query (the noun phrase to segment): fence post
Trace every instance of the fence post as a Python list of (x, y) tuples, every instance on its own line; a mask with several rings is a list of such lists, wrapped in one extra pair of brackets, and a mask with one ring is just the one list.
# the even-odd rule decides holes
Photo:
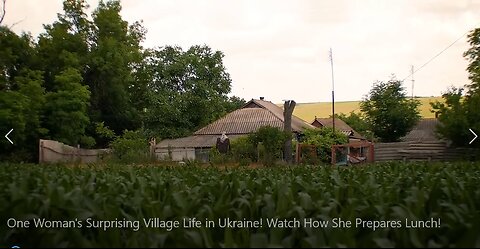
[[(336, 149), (335, 145), (332, 145), (331, 150), (331, 154), (332, 152), (331, 156), (332, 160), (331, 158), (331, 164), (334, 165), (335, 165), (336, 159)], [(347, 163), (348, 165), (348, 161), (347, 159)]]
[(375, 162), (375, 146), (372, 142), (371, 147), (371, 152), (370, 150), (371, 156), (371, 161), (372, 163)]
[(80, 154), (80, 146), (81, 145), (77, 144), (76, 155), (76, 161), (81, 163), (82, 161)]
[(40, 140), (39, 149), (39, 163), (43, 163), (44, 157), (44, 149), (43, 151), (44, 141), (42, 140)]
[(297, 143), (296, 146), (296, 153), (295, 158), (297, 159), (295, 159), (297, 164), (301, 163), (300, 162), (300, 143)]
[(155, 150), (156, 144), (156, 138), (154, 137), (152, 137), (149, 142), (150, 144), (150, 157), (153, 161), (154, 158), (156, 160)]

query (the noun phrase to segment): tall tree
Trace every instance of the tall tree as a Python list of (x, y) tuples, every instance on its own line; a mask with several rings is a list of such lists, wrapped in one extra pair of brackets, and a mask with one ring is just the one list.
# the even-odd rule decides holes
[(36, 58), (36, 54), (31, 36), (25, 33), (19, 36), (6, 27), (0, 25), (0, 90), (18, 90), (18, 86), (14, 80), (16, 76), (18, 76), (23, 69), (33, 69)]
[(168, 46), (161, 49), (151, 50), (147, 59), (148, 63), (144, 70), (150, 77), (148, 88), (149, 95), (148, 100), (149, 101), (145, 121), (145, 127), (154, 135), (161, 138), (172, 138), (186, 135), (222, 116), (226, 113), (228, 107), (233, 108), (238, 104), (229, 104), (229, 99), (227, 95), (231, 89), (231, 79), (223, 64), (223, 54), (219, 51), (214, 51), (206, 46), (193, 46), (185, 52), (179, 47)]
[(134, 71), (137, 65), (141, 63), (142, 57), (140, 42), (144, 39), (145, 31), (138, 22), (129, 26), (127, 22), (123, 20), (120, 13), (121, 9), (120, 1), (109, 1), (105, 2), (101, 1), (98, 7), (93, 14), (93, 21), (94, 27), (92, 35), (91, 53), (89, 60), (89, 66), (87, 79), (92, 93), (90, 112), (94, 122), (104, 121), (105, 125), (109, 127), (119, 134), (125, 129), (134, 129), (140, 126), (139, 110), (135, 108), (133, 97), (131, 93), (130, 89), (137, 89), (136, 85)]
[(438, 119), (440, 121), (438, 126), (436, 127), (436, 131), (444, 138), (446, 138), (453, 142), (454, 145), (465, 145), (468, 141), (469, 132), (468, 128), (468, 119), (466, 113), (466, 108), (462, 102), (463, 94), (464, 89), (452, 87), (446, 93), (442, 94), (443, 102), (437, 101), (431, 104), (433, 111), (439, 114)]
[(465, 88), (452, 88), (442, 95), (444, 102), (437, 101), (431, 104), (433, 108), (432, 112), (437, 112), (440, 123), (437, 129), (439, 135), (450, 140), (457, 146), (475, 146), (480, 147), (480, 142), (477, 141), (470, 145), (470, 141), (475, 137), (470, 133), (469, 129), (474, 130), (477, 134), (480, 133), (480, 112), (478, 108), (480, 105), (480, 28), (476, 28), (469, 33), (468, 38), (470, 47), (463, 55), (469, 62), (467, 69), (471, 83), (466, 85), (466, 93), (464, 93)]
[(94, 142), (91, 137), (85, 136), (85, 130), (90, 122), (87, 113), (87, 109), (89, 104), (90, 92), (87, 86), (82, 85), (82, 78), (77, 69), (72, 68), (68, 68), (55, 77), (55, 86), (54, 91), (48, 93), (46, 97), (47, 103), (46, 102), (47, 123), (50, 128), (50, 134), (53, 139), (60, 141), (64, 143), (74, 145), (81, 144), (85, 146), (92, 146)]
[(471, 47), (464, 53), (464, 57), (470, 62), (467, 68), (471, 82), (468, 87), (469, 89), (469, 95), (480, 94), (480, 28), (476, 28), (470, 32), (468, 36), (468, 40)]
[(44, 110), (46, 99), (46, 94), (43, 85), (44, 84), (43, 79), (42, 72), (26, 69), (25, 68), (15, 80), (19, 86), (19, 93), (25, 97), (25, 111), (23, 112), (26, 122), (25, 130), (23, 134), (26, 138), (28, 144), (33, 145), (28, 149), (35, 149), (37, 140), (41, 138), (41, 136), (46, 135), (48, 131), (46, 128), (43, 128)]
[(5, 27), (0, 27), (0, 131), (2, 136), (11, 129), (15, 130), (10, 135), (15, 145), (10, 144), (6, 139), (0, 139), (0, 157), (14, 157), (20, 160), (33, 160), (36, 150), (35, 142), (41, 134), (45, 134), (46, 130), (41, 127), (44, 101), (44, 94), (42, 72), (33, 70), (35, 68), (34, 63), (36, 55), (33, 45), (32, 39), (29, 35), (23, 34), (20, 37)]
[[(58, 13), (58, 20), (50, 25), (44, 25), (45, 32), (39, 36), (37, 50), (42, 61), (41, 65), (42, 69), (45, 73), (45, 78), (46, 90), (49, 91), (54, 88), (55, 81), (55, 77), (68, 68), (75, 68), (83, 75), (87, 67), (87, 58), (89, 50), (89, 42), (88, 40), (91, 28), (91, 24), (88, 20), (85, 11), (88, 7), (85, 0), (65, 0), (63, 3), (63, 13)], [(82, 78), (82, 84), (86, 84)]]
[(393, 142), (397, 141), (408, 133), (419, 120), (420, 118), (418, 107), (421, 103), (417, 100), (407, 98), (401, 81), (400, 81), (393, 78), (387, 82), (376, 82), (366, 97), (361, 103), (361, 110), (365, 115), (366, 119), (375, 135), (383, 142)]

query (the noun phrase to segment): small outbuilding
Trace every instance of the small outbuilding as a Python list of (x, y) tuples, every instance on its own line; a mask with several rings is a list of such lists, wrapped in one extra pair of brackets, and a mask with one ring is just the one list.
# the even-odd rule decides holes
[[(350, 142), (354, 142), (364, 140), (366, 140), (366, 138), (356, 131), (346, 123), (342, 120), (338, 118), (335, 118), (335, 129), (340, 132), (348, 136), (350, 141)], [(319, 118), (315, 117), (315, 119), (311, 124), (315, 127), (320, 128), (324, 127), (328, 127), (332, 128), (333, 126), (333, 122), (332, 118)]]

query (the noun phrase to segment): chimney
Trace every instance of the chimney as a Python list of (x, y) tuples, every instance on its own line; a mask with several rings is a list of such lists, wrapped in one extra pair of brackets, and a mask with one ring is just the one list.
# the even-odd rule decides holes
[(259, 97), (261, 98), (259, 99), (263, 101), (264, 99), (264, 97)]

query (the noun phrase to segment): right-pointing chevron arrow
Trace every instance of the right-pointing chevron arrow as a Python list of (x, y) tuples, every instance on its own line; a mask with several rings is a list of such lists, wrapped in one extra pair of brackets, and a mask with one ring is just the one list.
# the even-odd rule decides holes
[(478, 137), (476, 133), (471, 129), (468, 130), (475, 136), (472, 140), (471, 140), (469, 144), (472, 144), (477, 138)]

